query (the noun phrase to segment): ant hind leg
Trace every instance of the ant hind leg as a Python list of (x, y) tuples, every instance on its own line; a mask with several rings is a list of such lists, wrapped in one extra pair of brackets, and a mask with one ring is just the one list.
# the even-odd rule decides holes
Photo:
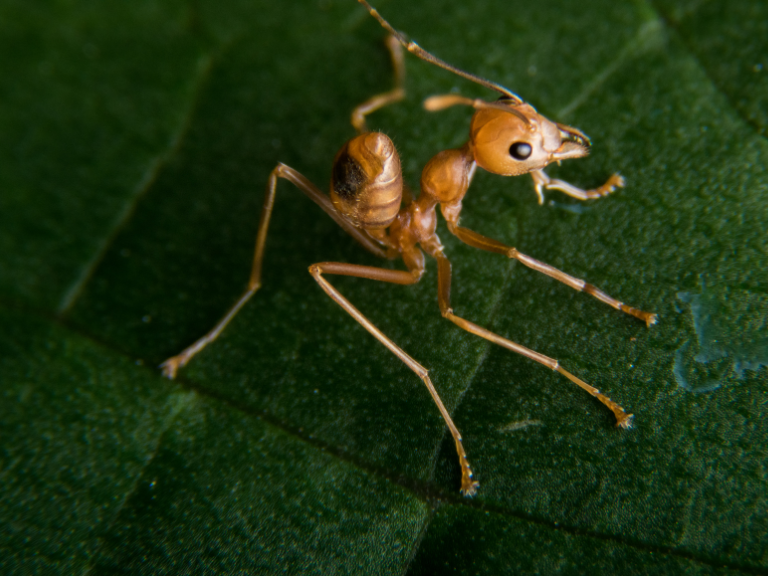
[(355, 307), (332, 285), (322, 275), (331, 274), (357, 277), (403, 285), (413, 284), (419, 281), (423, 273), (423, 259), (420, 268), (418, 264), (409, 264), (410, 271), (393, 270), (336, 262), (325, 262), (312, 265), (309, 270), (314, 278), (325, 292), (331, 298), (415, 373), (422, 379), (453, 437), (462, 472), (461, 493), (469, 497), (475, 494), (479, 484), (474, 478), (462, 442), (461, 436), (433, 385), (426, 369), (398, 346), (382, 332)]
[(280, 162), (272, 171), (269, 178), (258, 230), (252, 268), (247, 288), (240, 297), (213, 329), (177, 355), (167, 359), (160, 366), (164, 375), (170, 379), (174, 379), (179, 369), (184, 366), (198, 353), (217, 338), (242, 307), (261, 287), (262, 266), (268, 229), (274, 204), (278, 179), (283, 178), (294, 184), (312, 200), (317, 204), (348, 233), (365, 248), (375, 255), (386, 259), (387, 253), (376, 240), (366, 232), (354, 226), (336, 211), (329, 197), (297, 171)]
[(498, 335), (480, 326), (455, 315), (450, 305), (451, 273), (451, 266), (450, 262), (441, 251), (436, 251), (431, 254), (438, 260), (438, 299), (442, 315), (460, 328), (537, 362), (563, 375), (593, 396), (611, 410), (615, 417), (617, 426), (624, 429), (631, 429), (633, 415), (627, 413), (624, 409), (602, 393), (596, 388), (588, 384), (561, 367), (557, 360), (546, 356)]

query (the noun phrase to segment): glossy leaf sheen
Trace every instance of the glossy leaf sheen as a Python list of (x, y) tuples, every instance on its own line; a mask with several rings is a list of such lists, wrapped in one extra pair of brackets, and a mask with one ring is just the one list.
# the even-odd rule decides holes
[[(420, 380), (324, 295), (306, 271), (312, 262), (341, 261), (384, 266), (354, 243), (298, 191), (281, 181), (267, 248), (263, 288), (220, 337), (169, 384), (154, 367), (207, 331), (238, 296), (247, 280), (264, 186), (269, 171), (281, 160), (325, 188), (335, 151), (352, 133), (348, 114), (355, 105), (392, 84), (380, 27), (355, 2), (139, 1), (120, 5), (13, 1), (0, 6), (0, 67), (8, 81), (0, 89), (0, 321), (0, 438), (0, 567), (3, 574), (470, 573), (629, 573), (662, 574), (768, 573), (768, 381), (766, 377), (768, 126), (768, 9), (759, 3), (684, 0), (511, 3), (494, 0), (451, 2), (383, 2), (376, 8), (424, 47), (458, 66), (508, 86), (553, 119), (580, 127), (594, 140), (592, 157), (551, 168), (549, 174), (589, 188), (618, 170), (629, 184), (606, 199), (583, 204), (553, 192), (538, 206), (529, 177), (506, 179), (479, 172), (466, 199), (461, 223), (597, 285), (627, 303), (661, 314), (653, 329), (519, 265), (460, 244), (441, 224), (438, 231), (454, 266), (453, 306), (457, 313), (553, 358), (636, 414), (636, 429), (618, 432), (604, 407), (555, 373), (463, 332), (442, 319), (437, 308), (435, 266), (412, 288), (348, 278), (330, 280), (390, 337), (427, 368), (460, 429), (481, 489), (473, 501), (458, 495), (459, 470), (450, 436)], [(493, 99), (485, 90), (408, 56), (407, 100), (374, 115), (369, 123), (395, 139), (409, 184), (416, 187), (421, 168), (436, 152), (465, 142), (469, 112), (458, 108), (431, 115), (419, 108), (424, 97), (451, 91)]]

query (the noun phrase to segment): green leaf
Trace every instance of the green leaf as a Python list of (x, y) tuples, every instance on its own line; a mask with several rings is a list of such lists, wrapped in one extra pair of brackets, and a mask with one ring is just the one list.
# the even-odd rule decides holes
[[(661, 315), (653, 328), (504, 258), (464, 246), (440, 224), (438, 231), (454, 268), (452, 304), (457, 314), (549, 356), (635, 414), (635, 430), (618, 431), (605, 407), (554, 372), (462, 331), (439, 316), (434, 261), (418, 286), (400, 287), (351, 278), (329, 278), (377, 326), (426, 367), (459, 429), (481, 489), (473, 500), (459, 496), (459, 468), (450, 434), (420, 380), (325, 295), (306, 270), (313, 262), (338, 261), (402, 268), (369, 255), (291, 185), (281, 180), (264, 263), (264, 286), (221, 335), (170, 383), (154, 367), (208, 331), (246, 287), (266, 176), (282, 161), (325, 189), (335, 151), (353, 134), (348, 115), (354, 106), (391, 86), (391, 70), (381, 28), (354, 2), (215, 2), (47, 3), (25, 0), (0, 6), (0, 67), (7, 81), (0, 90), (0, 347), (0, 566), (3, 574), (144, 573), (584, 573), (768, 573), (768, 377), (767, 223), (768, 161), (768, 9), (761, 4), (665, 0), (625, 3), (597, 0), (516, 4), (494, 0), (430, 3), (383, 1), (376, 6), (391, 23), (446, 61), (512, 88), (551, 119), (578, 126), (594, 139), (592, 157), (548, 170), (554, 176), (590, 188), (618, 170), (628, 186), (599, 201), (581, 203), (551, 191), (539, 207), (530, 180), (478, 173), (466, 198), (461, 223), (598, 286), (627, 303)], [(409, 56), (406, 100), (372, 115), (370, 125), (392, 136), (401, 154), (406, 179), (415, 189), (422, 166), (437, 152), (465, 142), (470, 111), (458, 108), (431, 115), (420, 108), (425, 96), (453, 91), (493, 99), (488, 91)]]

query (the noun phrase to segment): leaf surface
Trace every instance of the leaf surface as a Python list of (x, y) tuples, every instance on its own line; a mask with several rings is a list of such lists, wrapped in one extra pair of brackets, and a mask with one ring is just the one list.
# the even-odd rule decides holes
[[(325, 189), (334, 153), (351, 134), (349, 111), (392, 83), (381, 29), (356, 3), (144, 2), (121, 6), (9, 2), (1, 8), (0, 67), (16, 81), (0, 88), (0, 183), (0, 316), (6, 329), (0, 338), (1, 524), (2, 573), (313, 573), (582, 572), (587, 565), (603, 573), (768, 573), (766, 374), (768, 144), (765, 139), (768, 60), (767, 8), (707, 1), (541, 3), (517, 6), (495, 0), (440, 3), (384, 2), (376, 7), (393, 25), (448, 62), (506, 85), (553, 119), (580, 127), (594, 139), (591, 157), (548, 170), (551, 175), (587, 188), (620, 171), (628, 186), (597, 202), (580, 203), (551, 191), (539, 207), (529, 177), (507, 179), (478, 172), (466, 199), (462, 225), (506, 243), (661, 317), (652, 328), (514, 262), (464, 246), (440, 224), (439, 233), (454, 267), (452, 304), (456, 313), (552, 358), (635, 414), (635, 430), (617, 431), (604, 407), (558, 374), (457, 329), (438, 314), (434, 261), (421, 283), (407, 288), (336, 276), (329, 279), (385, 333), (425, 366), (457, 423), (481, 487), (473, 501), (458, 495), (459, 472), (452, 441), (422, 382), (316, 287), (306, 267), (325, 260), (402, 267), (370, 256), (290, 184), (280, 181), (264, 266), (264, 286), (221, 335), (169, 384), (154, 367), (210, 329), (245, 288), (267, 174), (280, 160)], [(429, 157), (466, 140), (469, 112), (458, 108), (428, 115), (419, 104), (428, 95), (450, 92), (493, 98), (483, 89), (408, 56), (407, 99), (372, 116), (369, 124), (393, 137), (412, 188)]]

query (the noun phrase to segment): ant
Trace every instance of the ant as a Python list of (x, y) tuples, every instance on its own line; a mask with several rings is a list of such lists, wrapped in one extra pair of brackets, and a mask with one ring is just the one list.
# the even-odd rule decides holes
[[(358, 0), (389, 34), (387, 41), (395, 72), (395, 88), (371, 98), (352, 111), (351, 122), (359, 134), (344, 144), (335, 156), (328, 196), (295, 169), (278, 162), (269, 177), (256, 240), (255, 254), (247, 290), (210, 332), (160, 366), (170, 380), (192, 357), (217, 338), (238, 311), (261, 288), (262, 264), (269, 222), (273, 208), (278, 179), (287, 179), (321, 207), (334, 221), (371, 253), (386, 259), (402, 258), (407, 270), (395, 270), (338, 262), (323, 262), (310, 265), (309, 272), (325, 293), (423, 380), (454, 439), (462, 472), (461, 491), (467, 497), (475, 494), (479, 484), (474, 478), (458, 431), (429, 377), (428, 371), (377, 328), (326, 279), (325, 275), (350, 276), (408, 286), (420, 282), (425, 270), (425, 252), (438, 261), (438, 303), (442, 316), (461, 328), (555, 370), (598, 399), (614, 413), (619, 428), (630, 429), (633, 416), (594, 387), (565, 370), (559, 362), (498, 335), (453, 313), (450, 303), (451, 265), (435, 232), (437, 223), (436, 208), (438, 204), (450, 232), (468, 245), (514, 259), (577, 290), (582, 291), (619, 310), (645, 321), (648, 326), (657, 322), (657, 315), (625, 305), (594, 286), (496, 241), (459, 225), (462, 202), (478, 166), (492, 173), (504, 176), (531, 174), (540, 205), (544, 200), (543, 190), (558, 190), (580, 200), (598, 199), (625, 185), (622, 176), (614, 174), (600, 187), (587, 191), (547, 175), (542, 169), (553, 162), (587, 156), (592, 141), (578, 129), (550, 121), (509, 89), (451, 66), (410, 41), (387, 22), (364, 0)], [(403, 183), (400, 158), (391, 139), (383, 133), (367, 131), (365, 116), (405, 97), (403, 49), (426, 61), (502, 94), (493, 103), (452, 94), (430, 97), (423, 103), (427, 111), (438, 111), (458, 104), (475, 108), (468, 141), (463, 147), (440, 152), (423, 168), (419, 198), (413, 198)]]

